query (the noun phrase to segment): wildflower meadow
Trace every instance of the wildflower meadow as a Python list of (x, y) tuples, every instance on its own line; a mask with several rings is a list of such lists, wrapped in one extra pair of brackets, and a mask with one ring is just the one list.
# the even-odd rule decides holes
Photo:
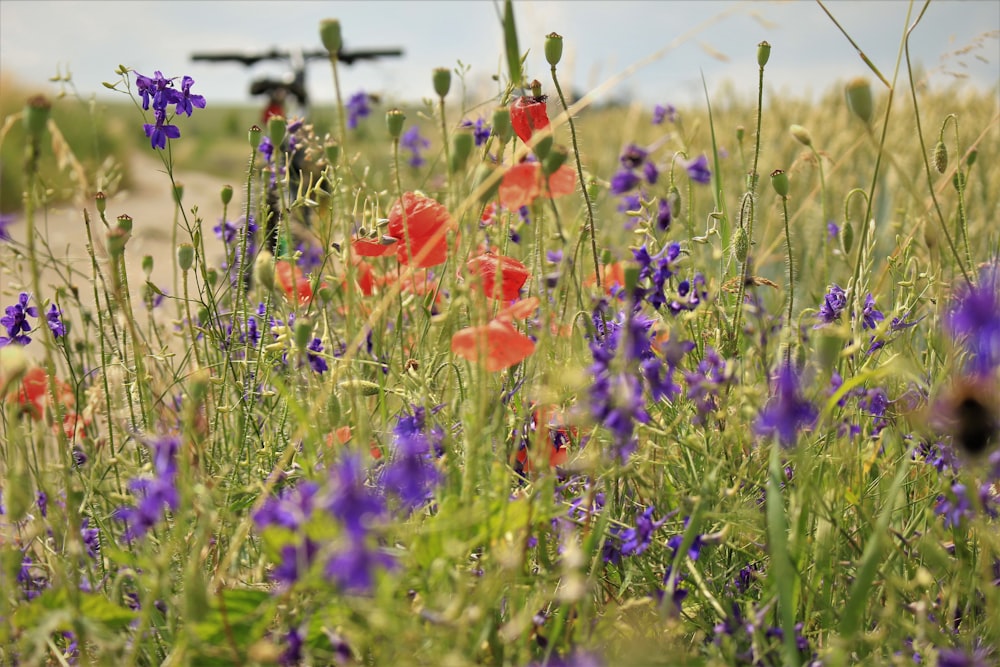
[[(33, 95), (0, 128), (5, 169), (20, 172), (20, 208), (0, 222), (0, 665), (498, 665), (513, 666), (720, 665), (996, 665), (1000, 659), (1000, 136), (997, 92), (923, 86), (906, 49), (924, 14), (916, 6), (894, 70), (870, 69), (816, 102), (773, 93), (767, 87), (768, 67), (790, 56), (776, 43), (747, 48), (740, 96), (683, 109), (670, 103), (597, 105), (599, 90), (572, 97), (560, 77), (564, 38), (553, 31), (542, 44), (519, 44), (513, 2), (500, 11), (506, 46), (490, 99), (469, 98), (461, 65), (428, 71), (425, 104), (397, 105), (389, 91), (340, 90), (341, 24), (331, 18), (317, 27), (337, 93), (328, 116), (297, 117), (274, 105), (235, 141), (239, 162), (213, 197), (192, 201), (192, 171), (179, 183), (176, 162), (213, 110), (212, 92), (180, 70), (108, 72), (131, 145), (156, 162), (156, 177), (174, 202), (142, 217), (121, 206), (115, 169), (78, 158), (66, 136), (95, 119), (71, 99)], [(73, 224), (86, 241), (67, 251), (48, 242), (45, 220), (58, 200), (86, 200)], [(158, 229), (169, 253), (133, 251), (142, 229)], [(544, 53), (547, 68), (527, 72), (527, 52)]]

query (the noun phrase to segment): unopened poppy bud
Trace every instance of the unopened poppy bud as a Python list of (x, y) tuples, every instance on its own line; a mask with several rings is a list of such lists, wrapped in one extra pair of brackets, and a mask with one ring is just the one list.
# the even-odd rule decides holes
[(28, 359), (22, 345), (7, 345), (0, 348), (0, 396), (6, 395), (8, 389), (12, 388), (28, 370)]
[(734, 241), (734, 252), (738, 261), (742, 263), (746, 261), (749, 250), (749, 238), (746, 228), (740, 225), (737, 229)]
[(283, 116), (275, 115), (268, 118), (267, 125), (268, 136), (272, 145), (276, 148), (280, 147), (284, 139), (287, 126), (287, 121)]
[(434, 68), (432, 75), (432, 81), (435, 92), (439, 98), (443, 98), (447, 96), (450, 90), (451, 80), (451, 69), (444, 67)]
[(390, 109), (386, 114), (386, 123), (389, 134), (394, 140), (398, 140), (402, 133), (402, 131), (406, 117), (404, 113), (398, 109)]
[(26, 105), (24, 112), (24, 121), (28, 136), (34, 144), (40, 141), (46, 129), (51, 109), (51, 104), (45, 96), (41, 95), (35, 95), (28, 99)]
[[(495, 171), (495, 167), (484, 162), (477, 166), (474, 176), (474, 184), (473, 191), (478, 190), (481, 185), (489, 180)], [(500, 184), (499, 179), (494, 179), (487, 188), (481, 195), (480, 201), (484, 204), (492, 200), (497, 194)]]
[(106, 196), (102, 191), (98, 191), (95, 196), (95, 207), (99, 214), (103, 216), (106, 210)]
[(325, 145), (324, 149), (325, 157), (330, 165), (336, 165), (339, 160), (341, 149), (339, 143), (332, 141)]
[(812, 146), (812, 139), (811, 134), (808, 129), (803, 126), (796, 124), (790, 125), (790, 132), (795, 139), (804, 146), (808, 147)]
[(332, 302), (335, 295), (334, 289), (330, 286), (324, 283), (318, 289), (316, 293), (321, 303), (327, 304)]
[(964, 173), (960, 171), (956, 171), (952, 179), (953, 185), (958, 192), (964, 190), (966, 183), (966, 177)]
[(294, 342), (299, 351), (304, 351), (311, 339), (313, 329), (312, 322), (305, 318), (300, 318), (296, 320), (294, 330)]
[(178, 265), (181, 270), (186, 272), (192, 268), (194, 259), (194, 248), (192, 244), (188, 243), (180, 243), (177, 248), (177, 259)]
[(131, 234), (121, 227), (115, 227), (107, 231), (107, 247), (109, 255), (114, 258), (120, 257), (124, 252), (126, 244)]
[(947, 168), (948, 160), (948, 155), (947, 148), (944, 142), (939, 140), (933, 149), (932, 160), (935, 168), (938, 172), (943, 174)]
[(492, 132), (499, 139), (502, 144), (506, 144), (512, 137), (512, 130), (510, 110), (505, 107), (500, 107), (495, 109), (492, 118)]
[(867, 124), (870, 120), (873, 112), (873, 102), (872, 93), (869, 81), (861, 76), (848, 82), (846, 89), (846, 97), (849, 109), (858, 117)]
[(757, 61), (760, 68), (764, 68), (767, 63), (768, 62), (771, 50), (771, 45), (766, 41), (761, 41), (757, 47)]
[(971, 167), (976, 161), (978, 154), (978, 150), (974, 149), (969, 152), (967, 157), (966, 162), (967, 167)]
[(179, 204), (183, 201), (184, 187), (183, 183), (178, 182), (174, 184), (173, 191), (174, 199), (175, 203)]
[(738, 143), (742, 143), (745, 135), (745, 129), (743, 125), (737, 125), (735, 132)]
[(154, 260), (152, 256), (147, 254), (143, 256), (141, 267), (144, 274), (147, 280), (149, 280), (153, 269), (154, 264)]
[(852, 224), (848, 221), (846, 221), (841, 230), (841, 242), (845, 255), (849, 255), (852, 250), (854, 233)]
[(223, 186), (220, 192), (221, 201), (224, 206), (228, 206), (232, 199), (233, 195), (233, 187), (227, 184)]
[(250, 146), (255, 152), (259, 147), (261, 142), (262, 130), (258, 125), (254, 124), (249, 130), (248, 135)]
[(320, 32), (321, 40), (325, 48), (332, 57), (340, 52), (342, 45), (342, 35), (339, 20), (335, 19), (325, 19), (320, 22)]
[(789, 190), (789, 179), (787, 173), (779, 169), (773, 171), (771, 174), (771, 184), (776, 193), (782, 198), (787, 197)]
[(668, 196), (668, 202), (670, 206), (671, 215), (672, 219), (676, 219), (680, 215), (681, 209), (681, 198), (679, 190), (676, 186), (671, 186)]
[(546, 60), (552, 66), (557, 65), (561, 60), (563, 49), (563, 36), (553, 32), (546, 36), (544, 47)]
[(560, 167), (564, 165), (568, 158), (568, 150), (563, 146), (554, 146), (545, 157), (542, 161), (542, 171), (547, 176), (554, 174)]
[(536, 156), (540, 161), (544, 161), (549, 154), (552, 148), (554, 142), (554, 138), (551, 132), (545, 132), (545, 133), (537, 136), (532, 145), (532, 149)]
[(269, 290), (273, 290), (275, 283), (275, 276), (274, 257), (271, 252), (265, 249), (258, 254), (254, 265), (254, 278), (257, 283)]
[(463, 128), (455, 132), (452, 136), (451, 169), (453, 173), (459, 171), (465, 164), (472, 150), (474, 142), (474, 138), (471, 129)]
[(133, 226), (133, 222), (132, 217), (126, 214), (123, 214), (117, 217), (117, 224), (118, 228), (128, 233), (132, 231)]

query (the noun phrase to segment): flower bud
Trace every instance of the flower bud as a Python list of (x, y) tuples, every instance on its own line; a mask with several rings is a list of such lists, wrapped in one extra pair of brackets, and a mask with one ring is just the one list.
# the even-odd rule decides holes
[(389, 134), (394, 140), (398, 140), (402, 133), (402, 131), (406, 117), (404, 113), (398, 109), (390, 109), (386, 114), (386, 123)]
[(845, 255), (849, 255), (853, 245), (853, 235), (854, 237), (853, 227), (849, 221), (846, 221), (841, 230), (841, 238), (842, 248)]
[(467, 128), (463, 128), (458, 130), (452, 135), (451, 170), (454, 173), (460, 170), (465, 164), (472, 150), (474, 142), (474, 138), (471, 129)]
[(749, 250), (749, 236), (745, 227), (741, 226), (737, 228), (734, 243), (734, 252), (738, 261), (742, 263), (746, 261)]
[(862, 77), (858, 77), (848, 82), (845, 92), (849, 109), (865, 123), (869, 123), (873, 112), (873, 101), (871, 88), (868, 80)]
[(194, 248), (192, 244), (188, 243), (180, 243), (177, 248), (177, 260), (179, 268), (185, 272), (191, 269), (193, 265), (194, 255)]
[(28, 99), (26, 105), (24, 112), (24, 121), (29, 139), (35, 144), (40, 141), (46, 129), (51, 109), (51, 104), (45, 96), (41, 95), (35, 95)]
[(559, 168), (565, 164), (568, 158), (568, 151), (566, 147), (560, 145), (552, 148), (545, 157), (541, 165), (543, 173), (547, 176), (554, 174)]
[(432, 81), (435, 92), (439, 98), (443, 98), (447, 96), (450, 90), (451, 80), (451, 69), (444, 67), (434, 68), (432, 75)]
[(933, 149), (932, 160), (935, 168), (939, 173), (943, 174), (947, 168), (948, 160), (948, 155), (947, 148), (943, 141), (939, 140)]
[(512, 130), (510, 110), (505, 107), (498, 107), (494, 112), (492, 116), (492, 132), (499, 139), (502, 144), (506, 144), (512, 137)]
[(771, 183), (773, 188), (778, 195), (783, 198), (788, 197), (789, 187), (789, 179), (787, 174), (782, 170), (778, 169), (771, 172)]
[(232, 199), (233, 195), (233, 187), (227, 184), (222, 187), (220, 194), (222, 203), (224, 206), (228, 206)]
[(267, 125), (268, 136), (272, 145), (277, 149), (281, 146), (285, 136), (287, 125), (286, 119), (283, 116), (275, 115), (268, 118)]
[(668, 196), (668, 202), (670, 206), (671, 216), (672, 219), (677, 219), (681, 211), (681, 198), (679, 190), (676, 186), (671, 186)]
[(325, 156), (327, 161), (331, 166), (336, 165), (339, 160), (341, 149), (340, 145), (335, 141), (330, 141), (325, 145), (324, 150)]
[(99, 214), (102, 216), (105, 214), (106, 208), (106, 196), (102, 191), (98, 191), (95, 196), (95, 206)]
[(735, 130), (736, 138), (738, 143), (742, 143), (745, 135), (745, 129), (743, 125), (738, 125)]
[(812, 147), (812, 139), (811, 134), (807, 128), (797, 124), (790, 125), (790, 132), (795, 139), (804, 146), (808, 147)]
[(300, 352), (305, 350), (311, 339), (313, 327), (311, 321), (304, 317), (296, 320), (294, 330), (294, 341), (296, 346)]
[(254, 280), (260, 285), (269, 290), (273, 290), (275, 283), (275, 276), (274, 257), (271, 252), (265, 249), (257, 255), (254, 266)]
[(259, 148), (261, 142), (262, 130), (258, 125), (254, 124), (249, 130), (248, 137), (251, 148), (255, 151)]
[(561, 60), (563, 49), (563, 36), (553, 32), (546, 36), (544, 47), (545, 55), (547, 62), (552, 66), (556, 66)]
[(28, 370), (28, 358), (22, 345), (7, 345), (0, 348), (0, 397), (6, 395), (8, 389), (12, 388)]
[(952, 183), (956, 190), (960, 192), (964, 190), (966, 183), (966, 175), (961, 171), (956, 171), (953, 176)]
[(534, 140), (532, 145), (532, 149), (537, 158), (543, 162), (550, 152), (553, 146), (554, 140), (552, 133), (548, 131), (537, 136)]
[(141, 267), (144, 274), (147, 280), (150, 279), (154, 264), (154, 260), (152, 255), (146, 255), (143, 256)]
[(335, 19), (325, 19), (320, 22), (320, 36), (324, 47), (331, 56), (338, 54), (342, 46), (342, 35), (339, 20)]
[(133, 221), (131, 217), (127, 214), (123, 214), (117, 217), (117, 224), (118, 228), (128, 233), (132, 232), (133, 225)]
[(978, 154), (978, 150), (974, 149), (969, 152), (967, 157), (966, 162), (967, 167), (971, 167), (976, 161)]
[(757, 47), (757, 61), (760, 68), (764, 68), (767, 63), (768, 62), (771, 50), (771, 45), (766, 41), (761, 41)]

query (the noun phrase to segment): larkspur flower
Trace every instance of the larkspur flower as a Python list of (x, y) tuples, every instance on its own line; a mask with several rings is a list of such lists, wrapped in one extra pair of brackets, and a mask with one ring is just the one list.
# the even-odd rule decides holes
[(967, 352), (967, 370), (974, 375), (989, 376), (1000, 364), (1000, 261), (995, 260), (981, 268), (976, 284), (965, 284), (956, 290), (953, 301), (945, 315), (945, 329)]
[(640, 177), (630, 170), (626, 169), (622, 169), (613, 176), (610, 181), (610, 194), (620, 195), (628, 192), (634, 189), (640, 183)]
[(461, 127), (468, 128), (472, 128), (475, 146), (479, 147), (485, 144), (491, 133), (491, 128), (487, 123), (484, 117), (480, 117), (474, 122), (467, 119), (462, 121)]
[(358, 126), (359, 120), (370, 115), (372, 110), (369, 104), (369, 95), (363, 91), (359, 91), (350, 97), (345, 105), (347, 116), (347, 128), (354, 129)]
[(151, 529), (163, 520), (166, 510), (175, 511), (179, 504), (179, 495), (176, 485), (178, 468), (176, 459), (180, 443), (178, 438), (171, 436), (165, 436), (147, 443), (151, 453), (154, 476), (135, 478), (129, 483), (129, 489), (139, 499), (137, 505), (121, 507), (115, 513), (115, 518), (124, 523), (126, 527), (125, 534), (126, 540), (130, 541), (141, 538)]
[(801, 429), (815, 423), (818, 413), (814, 405), (801, 395), (799, 376), (791, 365), (786, 363), (781, 365), (774, 383), (774, 393), (772, 398), (760, 413), (753, 429), (758, 435), (766, 437), (776, 435), (782, 447), (790, 447), (794, 445)]
[(5, 317), (0, 318), (0, 325), (7, 328), (7, 336), (0, 337), (0, 347), (13, 343), (21, 345), (28, 345), (32, 340), (27, 334), (32, 330), (27, 321), (28, 316), (38, 318), (38, 311), (36, 307), (28, 304), (31, 297), (26, 292), (21, 292), (16, 303), (5, 308)]
[(309, 481), (301, 481), (293, 487), (286, 488), (277, 497), (269, 497), (253, 515), (253, 520), (256, 526), (261, 529), (271, 526), (279, 526), (295, 532), (309, 520), (315, 509), (320, 488), (316, 483)]
[(158, 109), (154, 111), (155, 124), (143, 124), (145, 134), (150, 140), (151, 147), (155, 149), (166, 149), (167, 139), (175, 139), (180, 137), (180, 131), (177, 126), (167, 123), (166, 112)]
[(667, 521), (666, 516), (658, 520), (652, 519), (655, 509), (652, 504), (636, 517), (636, 526), (627, 529), (621, 533), (621, 539), (622, 545), (621, 550), (623, 555), (639, 555), (646, 551), (652, 542), (653, 533)]
[(708, 160), (706, 154), (702, 154), (691, 160), (681, 162), (687, 172), (690, 179), (695, 182), (701, 184), (706, 184), (710, 183), (712, 175), (708, 165)]
[(347, 531), (353, 538), (360, 539), (366, 535), (372, 522), (385, 515), (385, 500), (366, 484), (365, 473), (360, 457), (352, 453), (346, 453), (338, 464), (331, 469), (332, 494), (325, 500), (325, 508), (342, 523)]
[(426, 503), (431, 497), (434, 488), (443, 479), (432, 461), (433, 451), (431, 440), (428, 436), (425, 421), (425, 411), (417, 406), (412, 415), (405, 415), (401, 417), (393, 431), (394, 452), (390, 461), (383, 471), (380, 480), (382, 487), (397, 497), (406, 510), (413, 510)]
[(323, 350), (322, 340), (317, 337), (311, 341), (307, 347), (307, 355), (309, 364), (315, 373), (321, 374), (328, 370), (328, 365), (321, 353)]
[(181, 94), (177, 98), (175, 102), (175, 114), (184, 114), (190, 117), (194, 108), (205, 108), (206, 104), (205, 98), (201, 95), (191, 94), (190, 89), (195, 82), (193, 78), (189, 76), (182, 76)]
[(12, 242), (13, 240), (9, 232), (9, 227), (16, 221), (16, 217), (12, 214), (4, 214), (0, 213), (0, 242)]
[(652, 116), (652, 124), (656, 125), (660, 125), (666, 120), (672, 123), (676, 121), (677, 112), (675, 107), (670, 104), (664, 105), (656, 104), (654, 108)]
[(364, 540), (353, 540), (345, 550), (334, 554), (328, 561), (325, 568), (326, 574), (340, 585), (346, 592), (364, 594), (370, 593), (374, 585), (375, 575), (379, 570), (391, 570), (397, 566), (396, 560), (389, 554), (377, 549), (370, 549)]
[(430, 147), (430, 140), (420, 135), (419, 128), (417, 125), (412, 125), (400, 138), (400, 146), (410, 151), (411, 155), (407, 163), (412, 167), (416, 168), (422, 166), (426, 162), (420, 152)]
[(846, 292), (837, 284), (832, 284), (829, 289), (819, 310), (817, 317), (820, 321), (813, 328), (819, 328), (837, 321), (847, 304)]
[(65, 326), (61, 320), (62, 312), (53, 302), (46, 314), (47, 323), (54, 337), (61, 337), (66, 335), (66, 330)]
[(622, 167), (628, 170), (635, 170), (642, 166), (646, 161), (648, 157), (648, 151), (634, 144), (630, 144), (622, 153), (619, 158)]
[(880, 311), (876, 309), (873, 295), (869, 292), (865, 298), (862, 316), (863, 320), (862, 326), (864, 330), (873, 329), (877, 328), (877, 323), (885, 319), (884, 314)]

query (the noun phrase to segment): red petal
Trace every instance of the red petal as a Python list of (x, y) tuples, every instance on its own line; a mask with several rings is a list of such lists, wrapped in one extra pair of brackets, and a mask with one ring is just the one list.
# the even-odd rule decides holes
[(553, 174), (549, 178), (549, 192), (553, 198), (571, 194), (575, 191), (576, 179), (576, 172), (568, 166), (563, 165)]
[(537, 297), (530, 297), (511, 304), (499, 312), (495, 319), (509, 322), (518, 319), (524, 319), (530, 317), (539, 306), (540, 302)]
[(524, 143), (529, 143), (534, 131), (543, 129), (549, 126), (549, 120), (547, 116), (546, 105), (544, 101), (530, 96), (523, 96), (516, 99), (510, 106), (511, 123), (515, 132)]
[(508, 169), (503, 178), (498, 190), (499, 201), (503, 207), (509, 210), (516, 210), (524, 206), (530, 205), (541, 192), (540, 183), (540, 164), (532, 162), (522, 162)]
[(501, 272), (501, 280), (500, 297), (505, 301), (513, 300), (518, 298), (520, 290), (530, 275), (528, 269), (519, 261), (513, 258), (486, 252), (469, 260), (466, 265), (470, 273), (480, 278), (483, 291), (487, 297), (495, 298), (497, 294), (496, 287), (496, 273)]
[[(448, 252), (447, 231), (454, 226), (450, 214), (445, 206), (433, 199), (419, 193), (405, 192), (402, 198), (402, 204), (398, 199), (389, 212), (388, 235), (400, 240), (394, 247), (400, 262), (408, 265), (412, 263), (421, 268), (431, 267), (446, 262)], [(405, 206), (406, 217), (405, 226), (403, 212)]]
[(517, 364), (532, 354), (536, 344), (528, 337), (516, 330), (509, 321), (492, 320), (488, 325), (463, 329), (453, 335), (451, 347), (454, 354), (473, 362), (484, 361), (488, 372), (495, 372)]
[(352, 248), (355, 253), (361, 256), (368, 257), (377, 257), (392, 254), (396, 252), (395, 244), (384, 245), (378, 241), (370, 239), (359, 238), (352, 240)]
[(285, 260), (280, 260), (275, 264), (276, 276), (281, 287), (289, 299), (297, 297), (299, 305), (308, 305), (313, 296), (312, 288), (309, 280), (305, 278), (299, 267)]

